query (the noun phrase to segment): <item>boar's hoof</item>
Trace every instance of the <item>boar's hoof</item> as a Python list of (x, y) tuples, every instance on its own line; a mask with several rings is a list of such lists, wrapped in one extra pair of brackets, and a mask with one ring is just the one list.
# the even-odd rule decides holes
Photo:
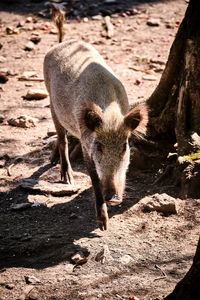
[(108, 219), (107, 208), (106, 203), (103, 203), (101, 207), (100, 213), (101, 214), (97, 216), (97, 220), (100, 230), (107, 230), (108, 224)]
[(66, 171), (68, 172), (61, 170), (61, 181), (65, 182), (63, 183), (74, 185), (74, 179), (72, 173), (72, 171)]
[(123, 200), (116, 195), (114, 196), (109, 200), (106, 201), (107, 204), (113, 206), (119, 205), (122, 201)]

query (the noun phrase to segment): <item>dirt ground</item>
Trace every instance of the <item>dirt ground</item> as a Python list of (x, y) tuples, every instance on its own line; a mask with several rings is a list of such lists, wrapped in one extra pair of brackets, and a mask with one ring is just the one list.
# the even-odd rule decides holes
[[(138, 299), (142, 300), (162, 299), (170, 292), (191, 266), (199, 235), (200, 223), (200, 199), (182, 199), (182, 211), (177, 214), (163, 214), (156, 212), (144, 212), (138, 204), (146, 196), (163, 193), (178, 198), (178, 193), (176, 187), (153, 185), (158, 173), (151, 169), (128, 172), (126, 196), (121, 206), (109, 208), (109, 229), (101, 233), (96, 224), (91, 186), (82, 158), (72, 161), (76, 183), (80, 188), (79, 192), (73, 195), (60, 197), (45, 193), (32, 192), (22, 189), (19, 185), (23, 178), (41, 179), (53, 183), (60, 181), (59, 166), (50, 167), (49, 160), (51, 149), (51, 139), (47, 134), (53, 127), (49, 107), (49, 98), (29, 101), (23, 98), (30, 88), (45, 89), (44, 81), (18, 80), (24, 72), (31, 71), (36, 73), (35, 79), (43, 79), (43, 58), (49, 48), (57, 43), (54, 24), (49, 20), (38, 16), (38, 12), (46, 8), (43, 1), (12, 1), (9, 7), (4, 0), (0, 6), (0, 42), (2, 46), (0, 50), (0, 71), (8, 74), (8, 81), (0, 86), (0, 106), (2, 123), (0, 123), (0, 264), (0, 299), (88, 299)], [(187, 6), (184, 0), (170, 1), (143, 1), (135, 3), (131, 1), (122, 1), (124, 11), (135, 9), (134, 14), (124, 15), (116, 9), (112, 11), (111, 20), (114, 26), (114, 38), (106, 39), (102, 20), (90, 19), (73, 20), (71, 16), (66, 24), (65, 39), (77, 38), (91, 43), (103, 56), (124, 84), (131, 103), (149, 97), (158, 83), (172, 43)], [(39, 119), (35, 127), (24, 128), (8, 125), (8, 119), (26, 115)], [(38, 34), (42, 40), (30, 51), (24, 51), (25, 46), (30, 39)], [(85, 258), (80, 265), (72, 262), (72, 256), (81, 250)], [(159, 21), (159, 26), (148, 26), (147, 21), (150, 17)], [(6, 34), (6, 29), (9, 25), (19, 29), (17, 33)], [(89, 5), (93, 1), (73, 1)], [(33, 20), (25, 21), (28, 16), (33, 16)], [(21, 208), (16, 209), (16, 204), (22, 204)], [(97, 8), (101, 6), (101, 1), (97, 1)], [(101, 252), (103, 259), (97, 259)], [(120, 1), (115, 5), (119, 8)]]

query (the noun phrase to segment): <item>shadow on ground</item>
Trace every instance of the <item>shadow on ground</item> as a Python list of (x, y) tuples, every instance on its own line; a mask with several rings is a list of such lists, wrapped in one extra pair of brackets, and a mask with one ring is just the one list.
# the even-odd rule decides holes
[[(57, 264), (64, 259), (70, 258), (71, 254), (77, 251), (82, 251), (86, 256), (89, 255), (88, 249), (79, 247), (75, 241), (85, 237), (94, 238), (98, 236), (98, 231), (93, 232), (97, 227), (95, 215), (94, 204), (91, 188), (84, 190), (70, 201), (68, 197), (65, 197), (63, 203), (55, 204), (56, 200), (54, 196), (53, 206), (47, 207), (45, 203), (49, 199), (50, 195), (43, 195), (44, 203), (34, 206), (29, 206), (21, 210), (12, 210), (12, 204), (25, 203), (30, 203), (28, 198), (30, 192), (22, 189), (18, 186), (8, 192), (0, 194), (0, 208), (1, 220), (0, 243), (0, 268), (15, 267), (30, 267), (38, 269), (42, 269)], [(149, 190), (145, 188), (153, 182), (153, 178), (152, 174), (146, 173), (135, 172), (135, 176), (131, 180), (131, 190), (128, 190), (127, 196), (121, 206), (109, 208), (109, 218), (117, 214), (122, 214), (139, 201), (143, 197), (149, 194)], [(44, 173), (51, 169), (51, 165), (48, 163), (39, 168), (29, 178), (39, 179)], [(35, 198), (40, 196), (35, 192)], [(76, 165), (72, 168), (76, 171)]]
[[(72, 19), (76, 18), (89, 17), (100, 14), (105, 15), (110, 15), (116, 13), (120, 13), (129, 11), (131, 12), (135, 8), (137, 8), (146, 3), (150, 3), (163, 2), (167, 0), (142, 0), (138, 1), (134, 0), (113, 1), (109, 0), (106, 1), (98, 0), (94, 2), (93, 0), (84, 0), (80, 1), (51, 1), (55, 3), (58, 2), (62, 5), (66, 11), (67, 17)], [(47, 1), (41, 0), (28, 0), (30, 1), (22, 0), (2, 0), (0, 4), (0, 11), (6, 11), (14, 13), (23, 14), (34, 14), (45, 17), (49, 17), (49, 14), (47, 5)]]

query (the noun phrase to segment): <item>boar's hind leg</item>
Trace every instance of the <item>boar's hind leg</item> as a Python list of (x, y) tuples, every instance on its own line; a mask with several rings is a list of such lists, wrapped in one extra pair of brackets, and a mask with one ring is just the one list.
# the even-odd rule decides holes
[(99, 179), (96, 171), (94, 163), (90, 158), (84, 149), (82, 146), (82, 148), (84, 159), (86, 163), (89, 174), (90, 175), (94, 191), (96, 204), (97, 221), (100, 229), (102, 230), (106, 230), (107, 229), (108, 219), (107, 207), (105, 202), (104, 202), (101, 190), (100, 185)]
[(56, 130), (57, 134), (57, 140), (51, 156), (51, 163), (55, 165), (60, 159), (61, 171), (61, 180), (64, 180), (65, 183), (68, 183), (73, 184), (74, 182), (73, 178), (73, 174), (71, 166), (69, 159), (68, 148), (68, 141), (66, 135), (66, 131), (59, 122), (53, 110), (52, 111), (52, 116)]

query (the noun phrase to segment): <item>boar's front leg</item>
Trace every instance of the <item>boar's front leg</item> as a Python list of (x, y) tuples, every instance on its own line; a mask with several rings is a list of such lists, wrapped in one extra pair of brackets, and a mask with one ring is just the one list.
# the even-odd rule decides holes
[(69, 160), (68, 147), (68, 141), (66, 135), (66, 131), (59, 122), (53, 109), (51, 107), (52, 116), (56, 130), (57, 134), (57, 140), (52, 152), (51, 159), (51, 163), (55, 165), (57, 164), (60, 159), (61, 171), (61, 181), (62, 179), (66, 183), (74, 184), (72, 168)]
[(82, 148), (84, 159), (86, 163), (89, 174), (91, 178), (92, 183), (95, 196), (96, 206), (97, 221), (100, 229), (103, 231), (103, 230), (107, 230), (108, 220), (108, 216), (106, 203), (104, 202), (103, 197), (100, 186), (100, 183), (98, 175), (96, 171), (94, 162), (90, 159), (89, 155), (88, 155), (86, 149), (85, 151), (83, 146)]

